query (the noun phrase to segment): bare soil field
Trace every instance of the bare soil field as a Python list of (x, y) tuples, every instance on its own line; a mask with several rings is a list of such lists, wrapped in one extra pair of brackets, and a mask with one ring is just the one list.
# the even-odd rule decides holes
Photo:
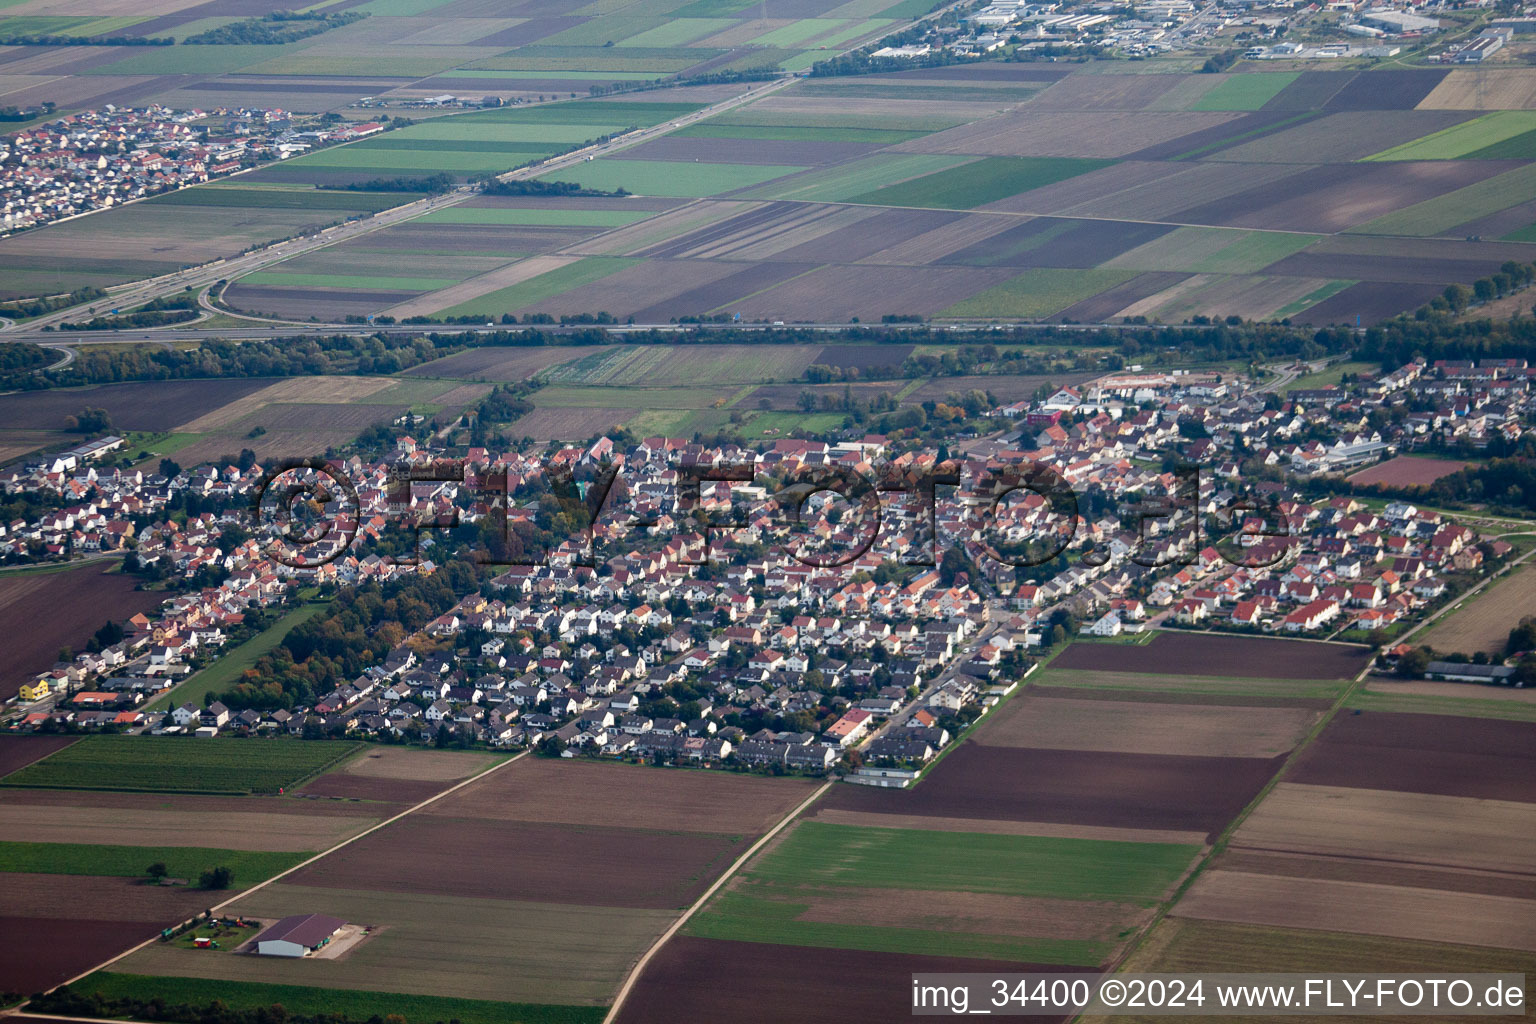
[[(207, 907), (207, 893), (192, 886), (145, 885), (137, 878), (8, 872), (2, 876), (6, 884), (0, 888), (0, 917), (56, 917), (73, 910), (88, 909), (97, 919), (122, 922), (177, 921)], [(149, 937), (147, 930), (140, 938)]]
[(1301, 76), (1274, 96), (1262, 109), (1267, 112), (1274, 111), (1295, 112), (1320, 110), (1358, 74), (1354, 71), (1304, 71)]
[(1419, 109), (1439, 109), (1481, 111), (1505, 109), (1529, 109), (1536, 105), (1536, 70), (1528, 67), (1505, 67), (1496, 69), (1454, 69), (1418, 103)]
[(640, 254), (650, 258), (764, 260), (782, 250), (805, 243), (837, 229), (874, 216), (876, 211), (825, 204), (773, 202), (751, 207), (737, 215), (703, 226), (642, 250)]
[(358, 290), (305, 286), (256, 285), (237, 282), (226, 288), (222, 296), (233, 309), (257, 316), (304, 320), (312, 316), (331, 321), (340, 321), (349, 316), (366, 316), (415, 297), (419, 292), (402, 290)]
[[(686, 907), (745, 847), (742, 837), (591, 826), (556, 825), (423, 815), (409, 817), (335, 852), (289, 877), (295, 885), (347, 889), (365, 879), (378, 890), (449, 896), (555, 902), (584, 905), (660, 909)], [(446, 852), (452, 851), (452, 862), (425, 873), (420, 868)], [(671, 825), (663, 815), (655, 824)]]
[(1483, 894), (1526, 900), (1536, 899), (1536, 876), (1505, 873), (1396, 864), (1380, 860), (1346, 859), (1281, 852), (1265, 852), (1230, 848), (1221, 854), (1211, 866), (1231, 871), (1299, 878), (1312, 878)]
[(953, 253), (938, 262), (949, 265), (1004, 266), (1016, 268), (1044, 267), (1093, 268), (1123, 253), (1167, 234), (1174, 229), (1166, 225), (1102, 221), (1078, 221), (1049, 217), (1035, 217)]
[(875, 211), (867, 209), (858, 212), (865, 215), (850, 225), (838, 227), (817, 238), (778, 252), (777, 258), (790, 261), (813, 260), (844, 262), (884, 262), (870, 258), (877, 252), (901, 245), (913, 239), (965, 219), (965, 214), (937, 210), (893, 209)]
[(1145, 645), (1075, 643), (1051, 662), (1051, 669), (1074, 669), (1118, 672), (1310, 680), (1351, 679), (1365, 666), (1371, 652), (1360, 646), (1262, 637), (1249, 637), (1164, 631)]
[(189, 846), (223, 849), (287, 852), (315, 851), (327, 848), (373, 824), (370, 818), (254, 811), (203, 813), (172, 809), (117, 809), (75, 804), (45, 806), (0, 800), (0, 832), (8, 841), (176, 847)]
[(666, 912), (415, 894), (315, 888), (279, 883), (244, 898), (232, 909), (262, 919), (317, 912), (377, 926), (373, 934), (338, 959), (306, 958), (302, 960), (209, 954), (157, 943), (123, 961), (118, 967), (125, 972), (381, 991), (412, 991), (427, 994), (507, 1001), (573, 1004), (607, 1004), (624, 972), (676, 915)]
[(494, 382), (513, 382), (529, 379), (545, 368), (605, 350), (601, 347), (579, 347), (542, 346), (538, 347), (487, 347), (472, 349), (416, 366), (402, 372), (401, 376), (433, 377)]
[(1279, 165), (1194, 163), (1184, 164), (1129, 161), (988, 205), (989, 210), (1140, 220), (1170, 220), (1175, 212), (1186, 207), (1193, 196), (1212, 201), (1238, 193), (1262, 190), (1296, 172), (1296, 166)]
[(1185, 84), (1190, 76), (1167, 74), (1106, 74), (1102, 75), (1071, 75), (1049, 86), (1030, 102), (1030, 109), (1061, 111), (1141, 111), (1154, 106), (1168, 92)]
[(1392, 486), (1426, 486), (1443, 477), (1459, 471), (1467, 466), (1467, 461), (1399, 456), (1349, 476), (1351, 482), (1361, 484), (1386, 484)]
[(1303, 754), (1287, 777), (1289, 781), (1328, 786), (1343, 786), (1536, 803), (1536, 723), (1418, 714), (1358, 712), (1336, 717)]
[(296, 791), (297, 795), (334, 800), (363, 801), (371, 803), (380, 814), (418, 803), (435, 795), (447, 787), (447, 783), (399, 778), (383, 778), (353, 775), (340, 771), (335, 771), (318, 777), (304, 784)]
[(1326, 277), (1273, 276), (1266, 274), (1225, 277), (1212, 275), (1202, 287), (1179, 293), (1175, 298), (1155, 306), (1154, 315), (1162, 321), (1176, 323), (1198, 314), (1220, 319), (1233, 315), (1256, 321), (1271, 319), (1277, 311), (1304, 300), (1330, 283)]
[(1379, 112), (1405, 110), (1423, 106), (1422, 101), (1437, 88), (1450, 72), (1442, 68), (1396, 69), (1387, 72), (1358, 74), (1350, 80), (1329, 99), (1326, 105), (1328, 110), (1366, 110)]
[(979, 745), (994, 746), (1106, 751), (1119, 753), (1271, 758), (1290, 751), (1318, 718), (1318, 713), (1300, 709), (1225, 707), (1075, 699), (1029, 693), (1012, 699), (974, 739)]
[(26, 736), (8, 736), (0, 737), (0, 779), (13, 772), (75, 742), (76, 737), (32, 735)]
[(877, 144), (829, 141), (795, 141), (678, 137), (661, 137), (613, 155), (616, 160), (698, 161), (755, 165), (777, 164), (799, 166), (815, 166), (864, 156), (883, 148)]
[(637, 413), (631, 408), (587, 407), (563, 407), (559, 408), (538, 408), (518, 419), (509, 432), (513, 437), (529, 437), (536, 441), (565, 440), (584, 440), (598, 434), (613, 431)]
[(679, 309), (674, 302), (676, 297), (734, 273), (740, 269), (740, 264), (703, 260), (650, 259), (589, 284), (579, 286), (521, 308), (528, 311), (558, 316), (605, 311), (623, 320), (647, 309), (671, 309), (670, 316), (702, 312), (695, 308)]
[[(1064, 967), (1049, 967), (982, 960), (766, 944), (675, 936), (656, 954), (632, 990), (619, 1015), (619, 1024), (673, 1024), (680, 1020), (729, 1020), (746, 1024), (845, 1024), (849, 1021), (894, 1021), (911, 1015), (911, 975), (916, 972), (1073, 971)], [(1066, 1019), (1041, 1017), (1041, 1021)]]
[(387, 378), (369, 377), (327, 376), (292, 378), (269, 383), (257, 390), (246, 391), (233, 400), (226, 399), (217, 409), (184, 421), (175, 428), (178, 432), (205, 433), (234, 425), (243, 418), (272, 404), (311, 403), (342, 405), (359, 401), (392, 386), (393, 382)]
[[(167, 920), (124, 921), (95, 919), (74, 919), (58, 917), (56, 906), (40, 916), (0, 916), (0, 991), (32, 993), (51, 988), (88, 969), (128, 947), (151, 936), (171, 922)], [(56, 899), (68, 899), (62, 894), (56, 894)]]
[[(120, 622), (138, 612), (156, 609), (165, 595), (156, 592), (135, 590), (137, 577), (116, 573), (106, 574), (103, 569), (117, 564), (115, 560), (97, 560), (60, 572), (26, 572), (0, 577), (0, 635), (12, 637), (0, 674), (0, 699), (14, 698), (22, 684), (55, 665), (61, 646), (83, 649), (84, 642), (108, 620)], [(38, 615), (39, 608), (51, 609), (48, 615)]]
[(1469, 603), (1439, 619), (1420, 640), (1439, 651), (1473, 654), (1479, 651), (1502, 653), (1506, 646), (1509, 632), (1536, 609), (1536, 565), (1528, 565), (1513, 572), (1478, 595)]
[(813, 265), (775, 261), (732, 265), (737, 268), (734, 272), (707, 284), (698, 285), (675, 295), (663, 303), (655, 303), (637, 312), (635, 316), (638, 322), (664, 322), (670, 317), (708, 312), (727, 306), (737, 299), (762, 291), (813, 269)]
[(339, 771), (350, 775), (386, 779), (406, 779), (437, 782), (455, 782), (487, 769), (503, 758), (488, 754), (448, 751), (431, 751), (411, 748), (372, 746), (364, 753), (340, 766)]
[(106, 409), (115, 428), (151, 431), (169, 430), (190, 416), (200, 416), (268, 385), (271, 381), (256, 379), (138, 382), (113, 384), (94, 387), (18, 392), (0, 396), (0, 418), (8, 428), (62, 429), (66, 418), (88, 407)]
[[(557, 761), (528, 757), (425, 809), (422, 814), (577, 825), (602, 825), (619, 828), (655, 828), (663, 818), (666, 828), (701, 832), (762, 834), (813, 790), (812, 780), (712, 773), (571, 761)], [(658, 808), (666, 809), (659, 820)]]
[(934, 267), (879, 267), (860, 265), (831, 265), (729, 304), (732, 311), (741, 313), (744, 318), (808, 322), (835, 322), (888, 315), (930, 315), (1015, 276), (1008, 268)]
[(856, 367), (862, 370), (900, 368), (915, 346), (898, 344), (860, 345), (825, 345), (812, 360), (813, 364), (847, 368)]
[(1207, 160), (1267, 163), (1310, 163), (1321, 159), (1334, 164), (1357, 160), (1444, 129), (1468, 119), (1469, 115), (1459, 112), (1400, 109), (1391, 111), (1370, 109), (1333, 113), (1211, 153)]
[(682, 237), (711, 224), (733, 218), (740, 213), (754, 208), (754, 204), (744, 202), (709, 200), (700, 200), (630, 225), (606, 232), (601, 239), (583, 247), (584, 252), (601, 255), (645, 255), (652, 246), (669, 244), (671, 239)]
[(1309, 785), (1288, 781), (1280, 783), (1243, 823), (1231, 840), (1233, 849), (1299, 853), (1341, 859), (1381, 860), (1391, 863), (1536, 875), (1536, 851), (1526, 839), (1536, 827), (1536, 806), (1530, 803)]
[(967, 741), (911, 791), (837, 785), (824, 800), (824, 806), (841, 810), (1059, 823), (1217, 833), (1248, 804), (1278, 767), (1282, 759), (1200, 757), (1007, 748)]
[(1415, 309), (1442, 292), (1438, 284), (1360, 282), (1291, 317), (1292, 322), (1317, 326), (1332, 324), (1354, 325), (1357, 319), (1361, 325), (1369, 325)]
[(1240, 145), (1271, 132), (1284, 130), (1296, 121), (1296, 115), (1291, 112), (1266, 110), (1240, 113), (1231, 120), (1157, 144), (1152, 145), (1127, 155), (1128, 160), (1147, 161), (1161, 161), (1185, 158), (1192, 154), (1208, 158), (1218, 158), (1222, 151), (1231, 146)]
[(1171, 912), (1178, 916), (1239, 923), (1349, 932), (1532, 951), (1536, 949), (1536, 902), (1496, 896), (1355, 882), (1295, 878), (1219, 870), (1205, 872)]
[[(885, 265), (895, 264), (922, 265), (938, 261), (954, 252), (1015, 226), (1016, 218), (972, 213), (962, 215), (907, 239), (890, 244), (861, 258), (858, 262)], [(926, 218), (941, 211), (900, 211), (915, 218)]]
[(1331, 164), (1310, 168), (1264, 186), (1174, 211), (1170, 217), (1184, 223), (1329, 233), (1338, 232), (1472, 184), (1511, 168), (1500, 161), (1432, 161), (1420, 162)]
[(1398, 255), (1333, 253), (1321, 251), (1308, 251), (1285, 257), (1265, 269), (1271, 273), (1294, 276), (1333, 279), (1351, 279), (1363, 281), (1426, 284), (1437, 284), (1452, 280), (1470, 280), (1497, 272), (1502, 260), (1435, 259), (1403, 254)]
[[(1234, 120), (1241, 115), (1222, 112), (1053, 112), (1037, 109), (1034, 103), (1023, 109), (900, 144), (893, 151), (942, 154), (1111, 158), (1120, 157)], [(1102, 76), (1126, 79), (1133, 84), (1147, 81), (1143, 76)]]
[[(1536, 957), (1528, 953), (1482, 947), (1313, 930), (1267, 927), (1167, 917), (1128, 961), (1124, 969), (1134, 971), (1306, 972), (1325, 971), (1376, 973), (1511, 971), (1525, 974), (1536, 970)], [(1390, 1021), (1394, 1024), (1412, 1024), (1426, 1017), (1355, 1017), (1332, 1018), (1350, 1024)], [(1111, 1020), (1119, 1024), (1165, 1021), (1169, 1018), (1118, 1016), (1111, 1018), (1082, 1018), (1095, 1024)], [(1257, 1017), (1244, 1015), (1243, 1020), (1279, 1024), (1291, 1018), (1277, 1016)]]

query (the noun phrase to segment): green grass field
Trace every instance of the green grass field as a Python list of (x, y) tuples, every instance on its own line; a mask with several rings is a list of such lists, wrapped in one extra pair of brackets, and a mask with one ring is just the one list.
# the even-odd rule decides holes
[(942, 948), (944, 955), (1032, 963), (1095, 966), (1107, 960), (1114, 944), (1107, 941), (935, 930), (804, 920), (816, 892), (782, 891), (747, 884), (720, 896), (686, 926), (686, 934), (703, 938), (924, 955)]
[[(225, 691), (237, 682), (242, 673), (255, 665), (256, 661), (281, 643), (293, 628), (322, 612), (329, 605), (318, 602), (300, 606), (288, 612), (277, 621), (233, 650), (225, 652), (217, 661), (189, 677), (170, 692), (158, 698), (146, 707), (147, 711), (164, 710), (189, 702), (202, 706), (205, 694)], [(200, 435), (181, 435), (195, 440)], [(165, 448), (161, 454), (175, 449)]]
[(885, 206), (934, 207), (952, 209), (970, 209), (1111, 165), (1113, 160), (1053, 158), (988, 157), (907, 181), (850, 197), (851, 202)]
[(0, 872), (130, 877), (143, 877), (149, 864), (161, 862), (166, 865), (169, 877), (188, 879), (195, 883), (203, 871), (222, 866), (231, 868), (236, 882), (243, 887), (262, 881), (290, 868), (314, 855), (306, 852), (271, 852), (192, 847), (151, 847), (62, 843), (0, 842)]
[(923, 154), (875, 155), (780, 182), (772, 183), (745, 193), (745, 198), (835, 202), (842, 201), (909, 179), (931, 174), (973, 161), (973, 157)]
[(237, 794), (274, 791), (295, 785), (361, 749), (362, 744), (288, 739), (253, 739), (128, 736), (90, 736), (6, 777), (0, 785), (22, 787)]
[(804, 821), (774, 849), (746, 870), (753, 881), (790, 885), (852, 885), (877, 888), (959, 891), (1070, 899), (1134, 901), (1149, 905), (1157, 901), (1200, 849), (1194, 845), (865, 827)]
[(1424, 237), (1444, 234), (1463, 224), (1536, 198), (1536, 163), (1511, 170), (1449, 193), (1388, 214), (1361, 226), (1349, 229), (1349, 233), (1399, 235)]
[[(852, 826), (803, 821), (773, 849), (759, 858), (687, 925), (688, 934), (714, 938), (909, 953), (928, 953), (940, 947), (949, 955), (1059, 964), (1096, 965), (1107, 960), (1116, 944), (1128, 934), (1136, 907), (1151, 906), (1161, 899), (1198, 853), (1199, 846)], [(1024, 916), (1007, 924), (981, 925), (954, 915), (957, 893), (978, 893), (1005, 898), (1094, 902), (1101, 924), (1072, 938), (1061, 938), (1059, 926)], [(885, 898), (911, 909), (908, 920), (876, 924), (863, 919), (856, 907)], [(1106, 901), (1119, 906), (1106, 915)]]
[(408, 1024), (427, 1024), (453, 1019), (465, 1024), (599, 1024), (605, 1015), (604, 1007), (569, 1006), (517, 1003), (396, 993), (178, 977), (159, 977), (98, 971), (77, 982), (73, 990), (86, 994), (100, 993), (107, 998), (162, 999), (168, 1004), (204, 1006), (217, 1001), (233, 1009), (258, 1009), (280, 1005), (290, 1014), (316, 1016), (339, 1014), (349, 1021), (398, 1015)]
[(1463, 155), (1462, 159), (1475, 160), (1511, 159), (1524, 160), (1536, 160), (1536, 130), (1531, 130)]
[(563, 56), (534, 55), (532, 48), (516, 51), (514, 55), (489, 58), (466, 65), (465, 70), (501, 70), (555, 72), (577, 71), (598, 72), (641, 72), (657, 77), (682, 71), (709, 58), (714, 51), (699, 48), (682, 57), (639, 56), (643, 48), (638, 47), (622, 48), (616, 46), (611, 48), (595, 47), (585, 48), (587, 52)]
[[(1350, 697), (1346, 705), (1350, 709), (1444, 715), (1536, 722), (1536, 703), (1502, 699), (1473, 695), (1464, 698), (1406, 693), (1387, 693), (1363, 690)], [(1466, 684), (1476, 689), (1477, 684)]]
[(1487, 151), (1516, 138), (1536, 131), (1536, 111), (1511, 110), (1494, 112), (1397, 146), (1365, 158), (1371, 161), (1439, 160), (1465, 158), (1477, 153), (1477, 159), (1498, 159), (1503, 157), (1485, 155)]
[(1131, 279), (1137, 272), (1098, 268), (1088, 269), (1032, 268), (1014, 278), (953, 305), (938, 315), (948, 318), (1010, 318), (1035, 319), (1050, 316), (1074, 304)]
[(1243, 73), (1231, 75), (1187, 108), (1193, 111), (1256, 111), (1299, 77), (1299, 72), (1281, 72), (1277, 73)]
[(440, 312), (440, 316), (479, 315), (497, 315), (532, 305), (583, 285), (591, 283), (639, 263), (638, 259), (615, 257), (590, 257), (545, 273), (514, 285), (485, 294)]
[(1186, 269), (1202, 273), (1250, 274), (1256, 273), (1269, 265), (1306, 248), (1319, 240), (1321, 236), (1257, 230), (1242, 235), (1203, 259), (1198, 260)]
[(746, 187), (806, 169), (798, 166), (770, 166), (756, 167), (748, 165), (658, 161), (602, 159), (557, 172), (538, 180), (573, 181), (583, 187), (611, 191), (621, 188), (640, 195), (692, 198), (701, 198)]
[(315, 152), (284, 166), (308, 168), (359, 168), (379, 172), (379, 176), (391, 176), (403, 171), (478, 173), (506, 171), (530, 160), (533, 154), (498, 151), (446, 150), (419, 150), (412, 148), (378, 148), (360, 144)]
[(498, 208), (455, 206), (434, 211), (412, 222), (416, 224), (481, 224), (533, 226), (592, 227), (619, 227), (654, 216), (654, 212), (617, 209), (543, 209), (522, 207)]

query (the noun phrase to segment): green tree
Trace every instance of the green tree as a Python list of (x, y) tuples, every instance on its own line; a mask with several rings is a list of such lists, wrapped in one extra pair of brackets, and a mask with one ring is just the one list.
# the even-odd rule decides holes
[(200, 880), (201, 887), (208, 890), (224, 890), (230, 888), (234, 880), (234, 871), (227, 866), (219, 866), (202, 872)]

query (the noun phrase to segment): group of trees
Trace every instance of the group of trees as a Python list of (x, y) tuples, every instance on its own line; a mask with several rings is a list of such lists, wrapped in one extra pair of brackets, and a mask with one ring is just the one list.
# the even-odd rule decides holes
[(109, 433), (113, 428), (111, 417), (108, 411), (102, 408), (86, 407), (77, 413), (64, 418), (63, 426), (66, 431), (85, 434)]
[(289, 708), (308, 703), (360, 674), (365, 668), (382, 663), (393, 649), (480, 585), (475, 567), (465, 559), (449, 559), (431, 576), (413, 575), (381, 583), (371, 583), (342, 591), (325, 613), (295, 626), (281, 643), (242, 675), (239, 683), (216, 697), (234, 710)]
[(19, 300), (0, 304), (0, 316), (14, 318), (28, 318), (40, 316), (55, 311), (106, 297), (107, 293), (99, 288), (87, 286), (73, 291), (66, 295)]
[(368, 14), (360, 11), (343, 11), (333, 13), (283, 10), (269, 13), (259, 18), (251, 18), (216, 27), (183, 39), (183, 45), (278, 45), (293, 42), (362, 20)]
[(325, 189), (365, 192), (394, 192), (439, 194), (451, 191), (455, 185), (455, 179), (444, 171), (428, 176), (403, 176), (391, 178), (375, 178), (360, 182), (318, 186)]
[(60, 325), (62, 330), (73, 331), (155, 327), (197, 319), (198, 302), (195, 295), (188, 290), (180, 294), (158, 298), (129, 313), (99, 316), (82, 323), (67, 323)]
[(563, 181), (518, 180), (502, 181), (492, 177), (481, 184), (483, 194), (501, 196), (584, 197), (625, 197), (631, 194), (623, 188), (612, 191), (587, 188), (576, 183)]

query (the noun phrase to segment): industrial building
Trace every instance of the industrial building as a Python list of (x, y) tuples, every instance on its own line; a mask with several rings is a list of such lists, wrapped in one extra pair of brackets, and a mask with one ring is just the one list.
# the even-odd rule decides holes
[(317, 914), (288, 916), (278, 921), (257, 937), (255, 947), (258, 954), (266, 956), (301, 957), (313, 952), (329, 943), (347, 924), (343, 919)]

